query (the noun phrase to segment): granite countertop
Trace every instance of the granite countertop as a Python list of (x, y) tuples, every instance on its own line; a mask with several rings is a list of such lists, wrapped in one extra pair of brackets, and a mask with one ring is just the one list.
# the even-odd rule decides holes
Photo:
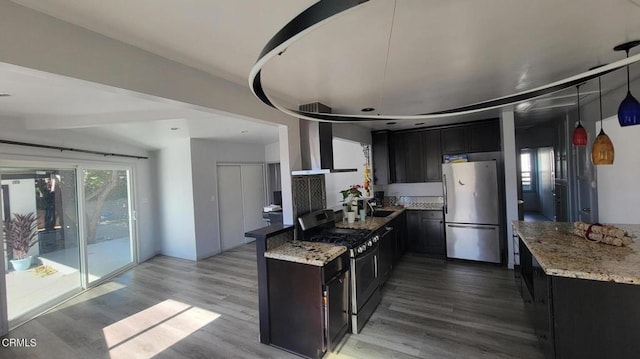
[(640, 285), (640, 225), (611, 224), (628, 232), (632, 237), (636, 237), (631, 245), (619, 247), (602, 243), (592, 242), (572, 234), (573, 224), (565, 222), (534, 222), (512, 221), (515, 230), (547, 275), (613, 282)]
[(367, 216), (364, 222), (361, 222), (357, 216), (356, 221), (351, 224), (347, 222), (346, 218), (342, 221), (336, 222), (336, 227), (341, 228), (366, 229), (366, 230), (375, 231), (382, 227), (388, 223), (393, 219), (402, 213), (406, 209), (403, 207), (383, 207), (375, 209), (379, 210), (389, 210), (395, 212), (385, 217), (375, 217)]
[(346, 247), (330, 244), (314, 242), (300, 241), (293, 240), (285, 242), (276, 248), (265, 251), (264, 256), (267, 258), (277, 259), (306, 264), (317, 266), (323, 266), (347, 251)]

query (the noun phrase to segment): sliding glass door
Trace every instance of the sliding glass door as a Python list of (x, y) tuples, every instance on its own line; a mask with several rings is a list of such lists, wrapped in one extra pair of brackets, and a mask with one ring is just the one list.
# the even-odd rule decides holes
[(76, 175), (76, 169), (14, 168), (0, 168), (0, 175), (2, 190), (2, 210), (4, 247), (7, 314), (9, 323), (16, 323), (27, 319), (45, 308), (82, 290), (82, 280), (80, 266), (80, 244), (78, 230)]
[(82, 176), (84, 200), (83, 204), (85, 223), (85, 235), (87, 246), (88, 282), (91, 283), (109, 274), (120, 270), (134, 263), (134, 254), (131, 230), (130, 182), (128, 170), (108, 169), (82, 169)]
[(109, 276), (134, 265), (136, 256), (132, 217), (131, 172), (129, 168), (61, 168), (0, 166), (0, 172), (3, 232), (4, 278), (6, 291), (0, 293), (6, 300), (6, 318), (11, 328)]

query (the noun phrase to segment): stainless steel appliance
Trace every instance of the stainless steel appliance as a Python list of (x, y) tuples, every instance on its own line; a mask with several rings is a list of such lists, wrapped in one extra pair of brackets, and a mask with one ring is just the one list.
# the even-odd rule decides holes
[[(307, 175), (324, 174), (342, 172), (357, 172), (356, 168), (346, 169), (338, 169), (334, 168), (333, 153), (333, 146), (332, 123), (328, 122), (311, 121), (300, 119), (299, 125), (300, 131), (300, 135), (302, 170), (292, 171), (292, 175)], [(323, 113), (331, 113), (331, 108), (318, 102), (298, 106), (301, 111)]]
[(442, 173), (444, 196), (445, 200), (444, 204), (447, 253), (446, 257), (497, 263), (501, 263), (501, 228), (500, 203), (501, 197), (499, 188), (496, 161), (478, 161), (474, 162), (448, 163), (442, 165)]
[(380, 238), (379, 234), (368, 230), (340, 228), (335, 228), (335, 213), (331, 210), (318, 210), (297, 218), (302, 230), (302, 240), (328, 243), (345, 246), (348, 250), (351, 276), (350, 297), (351, 333), (358, 334), (379, 303), (381, 298), (379, 287), (379, 259), (378, 242)]

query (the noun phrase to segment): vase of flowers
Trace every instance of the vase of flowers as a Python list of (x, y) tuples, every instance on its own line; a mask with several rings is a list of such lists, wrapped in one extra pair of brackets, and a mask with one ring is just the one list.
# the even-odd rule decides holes
[(340, 191), (343, 197), (343, 202), (346, 202), (347, 218), (349, 223), (355, 223), (355, 217), (357, 209), (357, 203), (356, 198), (362, 197), (362, 193), (360, 191), (361, 186), (356, 184), (349, 187), (348, 189)]

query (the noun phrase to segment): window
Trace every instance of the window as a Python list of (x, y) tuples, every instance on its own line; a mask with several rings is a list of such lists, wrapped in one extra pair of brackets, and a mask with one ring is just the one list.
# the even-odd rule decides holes
[(521, 182), (523, 191), (535, 191), (536, 186), (535, 173), (535, 153), (528, 150), (522, 150), (520, 155), (521, 169)]

